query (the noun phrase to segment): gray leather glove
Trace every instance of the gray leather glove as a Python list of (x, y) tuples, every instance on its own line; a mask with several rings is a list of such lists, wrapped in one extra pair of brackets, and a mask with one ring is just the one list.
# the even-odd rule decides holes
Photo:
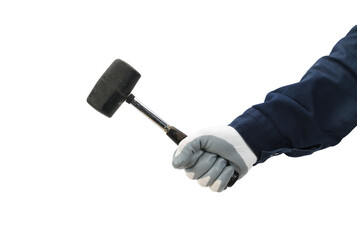
[(223, 191), (227, 186), (230, 179), (236, 170), (239, 175), (239, 179), (245, 175), (257, 160), (258, 159), (237, 131), (233, 128), (229, 126), (221, 126), (212, 128), (204, 129), (183, 139), (175, 152), (172, 163), (174, 168), (181, 169), (185, 169), (187, 176), (191, 179), (197, 179), (199, 184), (204, 187), (209, 186), (212, 191), (219, 192)]

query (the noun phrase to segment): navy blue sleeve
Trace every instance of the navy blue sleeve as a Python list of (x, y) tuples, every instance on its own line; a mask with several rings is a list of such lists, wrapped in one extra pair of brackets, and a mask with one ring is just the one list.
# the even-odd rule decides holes
[(306, 155), (337, 144), (357, 125), (357, 25), (347, 35), (336, 44), (329, 56), (322, 57), (309, 69), (300, 82), (280, 88), (269, 93), (263, 103), (255, 105), (233, 121), (230, 125), (236, 129), (242, 136), (258, 158), (257, 164), (263, 162), (270, 157), (283, 153), (289, 156), (296, 157)]

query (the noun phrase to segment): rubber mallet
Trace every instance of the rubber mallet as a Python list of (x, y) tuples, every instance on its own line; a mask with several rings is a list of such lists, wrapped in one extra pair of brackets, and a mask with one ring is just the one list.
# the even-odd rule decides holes
[[(87, 102), (95, 109), (106, 116), (111, 117), (122, 104), (124, 101), (136, 107), (140, 111), (152, 120), (166, 132), (167, 136), (177, 144), (179, 144), (186, 136), (185, 134), (176, 128), (168, 124), (151, 111), (137, 100), (133, 94), (131, 93), (141, 76), (135, 69), (125, 62), (117, 58), (108, 68), (97, 82), (87, 99)], [(230, 188), (238, 179), (238, 173), (235, 172), (228, 185)]]

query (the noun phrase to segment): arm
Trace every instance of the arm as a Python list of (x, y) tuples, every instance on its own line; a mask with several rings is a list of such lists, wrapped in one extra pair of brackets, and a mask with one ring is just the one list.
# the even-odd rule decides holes
[(336, 44), (329, 56), (322, 57), (307, 72), (300, 82), (277, 89), (266, 96), (265, 102), (254, 106), (233, 121), (230, 125), (239, 132), (251, 148), (258, 158), (257, 164), (263, 162), (270, 157), (282, 153), (294, 157), (306, 155), (337, 144), (357, 125), (357, 25), (346, 36)]

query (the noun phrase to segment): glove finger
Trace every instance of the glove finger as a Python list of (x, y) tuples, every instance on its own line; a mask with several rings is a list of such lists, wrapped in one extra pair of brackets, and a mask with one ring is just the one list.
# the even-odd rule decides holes
[(200, 156), (204, 153), (204, 149), (203, 151), (202, 146), (201, 138), (199, 137), (191, 137), (189, 136), (187, 137), (181, 141), (176, 151), (175, 151), (172, 163), (173, 167), (179, 169), (192, 167), (196, 162)]
[(177, 156), (175, 151), (172, 163), (172, 164), (174, 168), (179, 169), (189, 168), (195, 165), (199, 158), (205, 153), (203, 150), (200, 150), (190, 154), (182, 154), (182, 153)]
[(213, 166), (216, 161), (217, 157), (217, 155), (210, 153), (206, 152), (201, 156), (200, 156), (195, 165), (192, 167), (186, 169), (186, 175), (191, 179), (197, 179), (199, 178), (207, 172)]
[(208, 172), (198, 179), (198, 182), (201, 186), (206, 187), (212, 185), (213, 183), (218, 177), (222, 172), (223, 170), (227, 165), (227, 161), (224, 159), (220, 157), (219, 157), (214, 164), (209, 170)]
[(220, 175), (214, 182), (210, 187), (211, 190), (215, 192), (221, 192), (226, 188), (229, 181), (232, 176), (233, 176), (234, 172), (234, 168), (231, 166), (226, 166), (223, 171)]

